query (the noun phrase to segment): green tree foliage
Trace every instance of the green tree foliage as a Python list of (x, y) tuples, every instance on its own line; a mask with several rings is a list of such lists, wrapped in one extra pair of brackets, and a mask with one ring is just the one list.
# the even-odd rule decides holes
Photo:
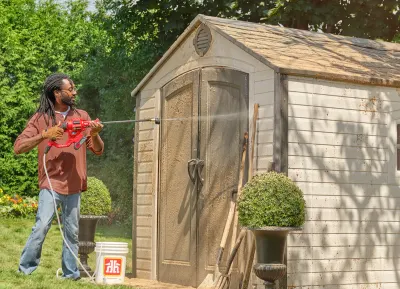
[(319, 30), (330, 33), (363, 38), (374, 39), (378, 38), (387, 41), (392, 41), (395, 36), (400, 32), (400, 18), (399, 0), (353, 0), (349, 1), (343, 0), (326, 1), (322, 0), (276, 0), (274, 4), (274, 8), (264, 11), (265, 16), (259, 19), (259, 22), (279, 23), (286, 27), (297, 28), (307, 30)]
[(27, 121), (37, 107), (41, 88), (46, 76), (52, 72), (59, 71), (65, 72), (75, 77), (81, 73), (88, 57), (92, 52), (92, 48), (99, 32), (89, 19), (90, 14), (84, 10), (88, 4), (83, 0), (76, 0), (69, 2), (67, 8), (62, 7), (51, 0), (36, 1), (32, 0), (2, 0), (0, 4), (0, 142), (0, 185), (6, 192), (11, 194), (18, 193), (22, 195), (37, 195), (37, 150), (16, 157), (13, 152), (13, 144), (17, 136), (24, 128)]

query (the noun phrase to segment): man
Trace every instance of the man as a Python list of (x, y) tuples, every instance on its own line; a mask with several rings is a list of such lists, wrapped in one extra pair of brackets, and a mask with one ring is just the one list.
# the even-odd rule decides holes
[[(45, 81), (39, 107), (36, 112), (30, 119), (26, 127), (16, 140), (14, 146), (15, 154), (26, 153), (38, 145), (39, 203), (35, 224), (20, 257), (19, 272), (30, 275), (39, 265), (43, 243), (52, 221), (55, 211), (53, 198), (43, 164), (44, 151), (50, 138), (64, 144), (68, 137), (60, 126), (62, 122), (78, 118), (85, 120), (91, 120), (87, 112), (75, 108), (75, 99), (77, 91), (73, 82), (68, 75), (56, 73), (49, 76)], [(78, 228), (80, 213), (80, 194), (87, 189), (86, 154), (85, 145), (76, 151), (72, 145), (66, 148), (53, 148), (46, 154), (46, 166), (53, 190), (57, 205), (61, 205), (63, 225), (63, 231), (65, 238), (76, 257), (78, 252)], [(104, 126), (96, 122), (91, 122), (91, 127), (84, 131), (88, 138), (86, 145), (95, 155), (101, 155), (105, 145), (98, 134)], [(74, 257), (64, 242), (62, 253), (62, 269), (64, 278), (79, 279), (80, 274)]]

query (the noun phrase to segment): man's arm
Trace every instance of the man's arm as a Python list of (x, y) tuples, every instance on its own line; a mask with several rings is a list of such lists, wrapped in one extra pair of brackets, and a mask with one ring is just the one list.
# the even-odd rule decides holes
[(93, 150), (96, 154), (96, 152), (101, 152), (103, 149), (104, 144), (102, 140), (98, 134), (94, 136), (91, 136), (92, 142), (92, 146)]
[(19, 154), (31, 151), (31, 150), (39, 144), (44, 139), (41, 133), (37, 135), (29, 138), (23, 139), (20, 141), (18, 146), (14, 146), (14, 150), (15, 154)]
[(104, 144), (100, 136), (99, 137), (99, 132), (103, 129), (103, 125), (100, 123), (96, 122), (92, 122), (91, 125), (90, 137), (91, 141), (90, 140), (89, 147), (91, 148), (92, 152), (96, 154), (97, 155), (101, 155), (103, 152), (104, 148)]
[(19, 154), (29, 152), (45, 139), (50, 139), (57, 140), (62, 138), (64, 132), (62, 128), (60, 128), (60, 122), (59, 124), (46, 130), (44, 130), (40, 133), (32, 136), (28, 136), (33, 132), (27, 133), (27, 132), (31, 128), (27, 127), (24, 131), (17, 139), (14, 145), (14, 150), (15, 154)]

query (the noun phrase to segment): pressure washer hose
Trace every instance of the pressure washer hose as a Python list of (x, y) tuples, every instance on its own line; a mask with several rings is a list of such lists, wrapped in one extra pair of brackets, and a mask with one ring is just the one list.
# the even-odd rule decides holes
[[(98, 257), (98, 261), (96, 265), (96, 269), (93, 275), (90, 275), (78, 258), (74, 253), (70, 247), (64, 236), (64, 234), (61, 228), (61, 224), (59, 216), (57, 209), (57, 206), (55, 197), (54, 193), (49, 176), (48, 175), (46, 164), (46, 154), (44, 154), (43, 160), (43, 164), (46, 176), (49, 183), (50, 189), (53, 199), (54, 207), (57, 218), (58, 224), (59, 229), (63, 240), (70, 251), (71, 253), (77, 261), (89, 278), (91, 282), (95, 282), (94, 276), (97, 274), (100, 257), (99, 259)], [(56, 277), (59, 278), (59, 272), (62, 268), (59, 268), (56, 273)], [(101, 250), (100, 248), (100, 252), (101, 254)]]

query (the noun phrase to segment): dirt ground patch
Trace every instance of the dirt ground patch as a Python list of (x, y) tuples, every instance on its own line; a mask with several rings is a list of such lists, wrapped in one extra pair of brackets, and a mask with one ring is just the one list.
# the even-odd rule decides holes
[(124, 281), (124, 285), (126, 285), (138, 288), (155, 289), (193, 289), (193, 287), (188, 287), (174, 284), (162, 283), (154, 280), (142, 279), (125, 277)]

